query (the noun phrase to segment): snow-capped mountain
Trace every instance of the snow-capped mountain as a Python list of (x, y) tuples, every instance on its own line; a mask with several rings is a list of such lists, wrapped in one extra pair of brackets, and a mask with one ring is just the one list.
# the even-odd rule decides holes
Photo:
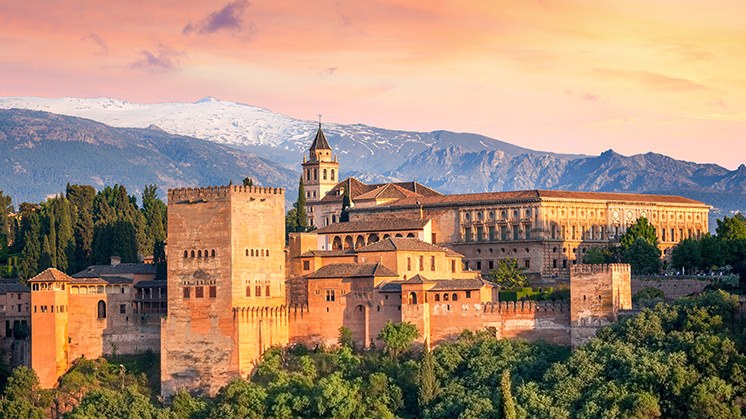
[[(115, 127), (145, 128), (154, 125), (169, 133), (203, 139), (222, 144), (246, 148), (262, 157), (270, 159), (290, 169), (297, 170), (302, 153), (309, 147), (318, 122), (299, 120), (258, 107), (208, 97), (192, 103), (174, 103), (140, 104), (105, 98), (91, 99), (69, 98), (6, 97), (0, 99), (0, 108), (16, 108), (36, 110), (90, 119)], [(442, 131), (430, 132), (412, 132), (383, 129), (360, 124), (346, 125), (324, 122), (324, 131), (334, 150), (346, 164), (347, 168), (355, 168), (355, 173), (362, 177), (371, 177), (399, 167), (410, 158), (435, 146), (442, 148), (458, 146), (467, 151), (474, 152), (502, 149), (507, 155), (516, 155), (532, 151), (490, 138), (473, 134), (459, 134)], [(564, 156), (571, 159), (578, 156)]]

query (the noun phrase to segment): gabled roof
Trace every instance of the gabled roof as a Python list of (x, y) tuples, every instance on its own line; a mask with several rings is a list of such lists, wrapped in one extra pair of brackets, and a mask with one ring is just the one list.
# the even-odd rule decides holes
[(421, 205), (425, 207), (445, 207), (459, 205), (479, 205), (497, 203), (522, 202), (540, 202), (544, 200), (582, 200), (612, 202), (643, 202), (684, 204), (705, 206), (702, 202), (678, 196), (628, 193), (592, 192), (548, 190), (524, 190), (518, 191), (475, 193), (434, 196), (408, 197), (383, 204), (377, 207), (362, 209), (365, 211), (396, 207), (417, 207)]
[(390, 237), (355, 250), (358, 252), (384, 252), (401, 250), (402, 251), (443, 252), (447, 252), (447, 249), (427, 243), (421, 240), (414, 238), (398, 238)]
[(322, 198), (320, 202), (341, 202), (343, 198), (342, 192), (345, 188), (349, 188), (350, 192), (350, 196), (353, 201), (363, 199), (371, 199), (379, 194), (383, 194), (379, 198), (389, 198), (389, 196), (396, 198), (431, 196), (443, 196), (442, 194), (417, 182), (405, 182), (372, 184), (368, 185), (352, 177), (350, 177), (339, 182)]
[(28, 282), (68, 282), (72, 281), (72, 278), (66, 274), (54, 268), (48, 268), (29, 280)]
[(404, 284), (420, 284), (434, 282), (419, 274), (418, 274), (402, 282)]
[(382, 232), (401, 231), (422, 230), (428, 223), (430, 219), (405, 219), (392, 218), (392, 219), (364, 221), (355, 221), (334, 223), (316, 230), (313, 233), (322, 234), (351, 233), (362, 232)]
[(331, 149), (323, 132), (320, 123), (315, 137), (309, 150), (310, 151), (314, 151), (320, 149), (331, 150)]
[(431, 289), (436, 291), (443, 290), (476, 290), (480, 289), (485, 286), (492, 287), (493, 285), (481, 279), (475, 278), (471, 279), (459, 279), (441, 280), (433, 281), (436, 285)]
[(367, 264), (345, 263), (327, 265), (307, 276), (308, 279), (337, 278), (362, 277), (397, 277), (398, 275), (390, 269), (379, 263)]
[(157, 267), (155, 264), (133, 263), (122, 263), (115, 265), (93, 265), (71, 276), (75, 278), (88, 278), (104, 276), (119, 276), (127, 274), (151, 274), (155, 275), (157, 271)]

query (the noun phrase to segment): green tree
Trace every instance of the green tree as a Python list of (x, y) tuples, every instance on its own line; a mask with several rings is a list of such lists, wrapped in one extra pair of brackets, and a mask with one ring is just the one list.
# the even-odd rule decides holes
[(94, 389), (88, 392), (84, 397), (80, 404), (71, 411), (67, 417), (71, 419), (106, 418), (139, 419), (145, 419), (168, 418), (166, 411), (160, 411), (150, 403), (147, 397), (135, 391), (130, 387), (126, 387), (120, 391), (116, 391), (104, 388)]
[(606, 248), (598, 247), (590, 247), (583, 257), (583, 263), (588, 264), (603, 264), (612, 263), (612, 256), (610, 250)]
[(113, 223), (96, 226), (94, 232), (93, 248), (92, 259), (94, 264), (108, 264), (111, 256), (120, 256), (123, 263), (136, 263), (138, 260), (138, 252), (136, 232), (135, 228), (131, 222), (127, 221), (118, 221)]
[(657, 245), (652, 245), (649, 241), (642, 237), (638, 237), (623, 253), (623, 261), (630, 264), (632, 272), (636, 274), (643, 275), (654, 274), (659, 273), (661, 264), (660, 260), (661, 252)]
[[(179, 389), (175, 394), (171, 403), (171, 412), (178, 418), (192, 418), (194, 419), (206, 417), (208, 408), (207, 402), (201, 398), (196, 398), (183, 389)], [(249, 417), (246, 415), (222, 415), (223, 418), (232, 417)]]
[(166, 233), (167, 206), (158, 198), (157, 185), (147, 185), (144, 189), (142, 196), (142, 200), (143, 204), (142, 213), (146, 227), (146, 246), (151, 255), (153, 254), (155, 242), (165, 242)]
[(702, 259), (701, 266), (702, 270), (712, 270), (724, 265), (724, 254), (723, 245), (720, 239), (709, 234), (705, 234), (700, 238), (699, 243), (700, 251)]
[(39, 266), (38, 270), (43, 271), (49, 268), (54, 267), (55, 262), (52, 253), (49, 237), (45, 235), (42, 240), (41, 253), (39, 260)]
[(338, 330), (338, 344), (341, 346), (345, 346), (350, 348), (354, 348), (354, 342), (351, 330), (345, 326), (341, 326)]
[(73, 221), (74, 248), (72, 257), (69, 264), (69, 271), (76, 272), (82, 270), (91, 264), (92, 246), (94, 230), (94, 222), (93, 211), (96, 192), (92, 186), (86, 185), (72, 185), (68, 184), (66, 190), (66, 197), (72, 206), (71, 210)]
[(529, 283), (524, 273), (524, 269), (520, 268), (516, 259), (512, 258), (513, 259), (502, 259), (498, 260), (497, 268), (489, 272), (488, 278), (502, 288), (508, 289), (512, 289), (524, 287)]
[(243, 186), (248, 187), (253, 187), (254, 183), (253, 184), (253, 179), (248, 177), (245, 177), (243, 180)]
[(418, 379), (418, 403), (421, 411), (427, 408), (438, 395), (440, 387), (436, 374), (436, 362), (432, 353), (426, 345), (425, 351), (423, 351), (419, 366)]
[(658, 246), (658, 241), (654, 226), (648, 222), (647, 217), (640, 217), (636, 222), (629, 226), (624, 234), (620, 237), (620, 244), (623, 254), (630, 247), (634, 245), (637, 240), (640, 239), (653, 246)]
[(716, 220), (717, 224), (716, 232), (719, 239), (724, 240), (733, 240), (746, 239), (746, 217), (742, 214), (739, 213), (732, 217), (725, 216), (722, 220)]
[(302, 232), (307, 231), (308, 223), (306, 213), (306, 199), (302, 174), (299, 181), (298, 192), (298, 196), (296, 201), (294, 205), (296, 222), (295, 223), (296, 231)]
[(419, 334), (415, 325), (409, 322), (394, 323), (389, 320), (381, 331), (378, 337), (380, 339), (384, 342), (387, 353), (393, 358), (398, 358), (400, 354), (409, 349)]
[(21, 252), (21, 261), (19, 265), (19, 276), (22, 280), (26, 281), (39, 273), (39, 260), (41, 256), (41, 245), (39, 241), (41, 233), (41, 225), (38, 214), (33, 212), (26, 218), (28, 221), (28, 226), (24, 235), (24, 246)]
[(512, 384), (510, 371), (506, 369), (502, 371), (500, 383), (503, 418), (508, 419), (516, 419), (517, 415), (515, 401), (512, 395)]
[(4, 195), (3, 191), (0, 189), (0, 252), (7, 250), (12, 239), (12, 235), (11, 223), (8, 215), (14, 211), (12, 204), (12, 197)]
[(678, 243), (672, 250), (672, 264), (677, 269), (682, 269), (686, 272), (692, 273), (700, 268), (703, 264), (703, 260), (700, 245), (700, 241), (694, 240), (696, 239), (687, 238)]
[(163, 280), (167, 280), (167, 263), (165, 251), (165, 243), (162, 241), (157, 241), (154, 243), (153, 256), (153, 261), (157, 268), (156, 273), (156, 279)]

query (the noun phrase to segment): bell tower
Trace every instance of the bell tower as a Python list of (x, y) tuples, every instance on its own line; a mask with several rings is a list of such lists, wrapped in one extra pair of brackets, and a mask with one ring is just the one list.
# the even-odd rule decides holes
[(336, 156), (334, 156), (325, 136), (322, 130), (320, 118), (319, 120), (319, 126), (312, 144), (309, 149), (308, 156), (304, 156), (304, 160), (302, 164), (303, 170), (303, 184), (306, 195), (306, 202), (316, 202), (322, 199), (326, 193), (332, 189), (338, 182), (339, 176), (339, 164)]

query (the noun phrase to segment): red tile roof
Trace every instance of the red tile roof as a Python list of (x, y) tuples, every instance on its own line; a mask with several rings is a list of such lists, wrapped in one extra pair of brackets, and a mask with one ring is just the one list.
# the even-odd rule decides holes
[(364, 221), (355, 221), (335, 223), (329, 225), (315, 230), (314, 233), (321, 234), (352, 233), (359, 232), (380, 232), (401, 231), (422, 230), (428, 223), (430, 219), (405, 219), (391, 218), (393, 219)]
[(306, 277), (309, 279), (336, 278), (365, 277), (397, 277), (398, 275), (390, 269), (379, 263), (369, 264), (345, 263), (333, 264), (324, 266)]
[(355, 251), (359, 253), (366, 252), (378, 252), (401, 251), (443, 252), (449, 252), (449, 249), (430, 244), (415, 238), (394, 238), (390, 237), (357, 249)]
[(69, 282), (73, 280), (70, 276), (54, 268), (49, 268), (30, 279), (28, 282)]

